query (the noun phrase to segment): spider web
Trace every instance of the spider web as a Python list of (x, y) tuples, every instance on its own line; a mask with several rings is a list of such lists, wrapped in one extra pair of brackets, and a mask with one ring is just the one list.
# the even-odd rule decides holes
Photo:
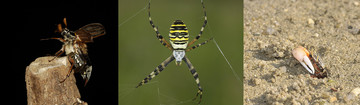
[[(138, 88), (134, 87), (147, 75), (154, 69), (156, 65), (160, 64), (168, 55), (163, 55), (163, 57), (157, 59), (160, 59), (159, 62), (146, 62), (153, 66), (150, 68), (146, 68), (140, 71), (128, 73), (129, 72), (122, 72), (122, 66), (120, 61), (119, 64), (119, 70), (120, 68), (119, 77), (119, 103), (122, 105), (134, 104), (139, 105), (154, 105), (196, 105), (200, 99), (194, 100), (193, 99), (197, 90), (196, 84), (188, 70), (188, 68), (183, 64), (181, 67), (175, 66), (171, 63), (165, 68), (164, 72), (162, 72), (157, 76), (149, 82)], [(174, 71), (183, 71), (186, 77), (183, 77), (186, 83), (195, 85), (188, 88), (191, 94), (187, 94), (186, 97), (182, 97), (174, 95), (174, 90), (169, 89), (163, 85), (168, 85), (169, 82), (165, 82), (164, 76), (171, 77), (171, 74), (168, 73)], [(201, 36), (197, 43), (203, 42), (209, 38), (213, 36), (213, 40), (204, 46), (215, 46), (210, 43), (214, 43), (216, 47), (215, 47), (220, 53), (222, 57), (222, 62), (227, 62), (228, 68), (224, 70), (220, 70), (220, 72), (231, 72), (238, 83), (242, 85), (242, 81), (240, 77), (231, 64), (229, 59), (225, 56), (226, 52), (224, 53), (216, 40), (217, 38), (212, 35), (216, 35), (210, 25), (212, 20), (209, 20), (204, 31), (209, 30), (206, 34)], [(121, 32), (121, 28), (124, 28), (131, 24), (135, 24), (137, 18), (141, 18), (146, 21), (147, 27), (151, 27), (148, 23), (147, 16), (147, 2), (145, 2), (146, 5), (130, 15), (124, 16), (124, 18), (120, 18), (118, 27)], [(208, 88), (203, 86), (205, 80), (201, 76), (200, 78), (203, 88)], [(191, 21), (186, 24), (198, 24), (198, 21), (194, 22)], [(190, 41), (197, 36), (195, 35), (190, 35)], [(201, 65), (201, 63), (194, 64), (195, 61), (192, 61), (196, 69), (197, 65)], [(203, 21), (203, 16), (195, 18)], [(190, 52), (197, 53), (197, 49), (201, 49), (202, 45), (201, 47)], [(157, 43), (153, 36), (151, 42)], [(119, 52), (122, 53), (122, 48), (120, 45)], [(135, 76), (125, 76), (128, 74), (137, 75)], [(144, 101), (141, 99), (147, 99), (152, 101)], [(155, 33), (154, 32), (148, 33), (152, 35)], [(166, 34), (162, 33), (162, 35), (166, 37)], [(206, 92), (203, 97), (207, 96)], [(141, 37), (139, 34), (135, 36)], [(207, 101), (203, 98), (202, 102), (203, 101)], [(155, 25), (160, 26), (159, 23)], [(122, 79), (123, 76), (126, 80)], [(203, 51), (198, 53), (204, 53)], [(170, 70), (174, 68), (176, 70)], [(197, 69), (199, 73), (200, 69)], [(148, 72), (142, 72), (146, 70)], [(207, 82), (211, 84), (211, 81)], [(178, 85), (182, 85), (180, 82)], [(121, 56), (119, 56), (121, 61)], [(160, 46), (160, 44), (157, 45)], [(156, 55), (162, 55), (158, 54)]]

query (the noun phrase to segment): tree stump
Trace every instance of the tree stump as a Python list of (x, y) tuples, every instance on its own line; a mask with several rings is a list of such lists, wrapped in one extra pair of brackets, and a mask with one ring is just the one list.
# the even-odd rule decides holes
[(28, 105), (56, 105), (54, 104), (62, 105), (66, 104), (67, 105), (72, 105), (76, 103), (86, 103), (80, 100), (80, 94), (76, 84), (76, 80), (72, 72), (70, 76), (62, 83), (60, 83), (66, 76), (71, 65), (66, 57), (60, 57), (50, 62), (48, 61), (55, 56), (49, 56), (45, 57), (39, 57), (28, 66), (27, 65), (25, 77), (27, 92), (27, 99)]

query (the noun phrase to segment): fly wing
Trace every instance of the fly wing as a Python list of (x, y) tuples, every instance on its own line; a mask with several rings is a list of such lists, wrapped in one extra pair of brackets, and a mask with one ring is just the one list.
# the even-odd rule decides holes
[(99, 23), (91, 23), (89, 24), (88, 24), (82, 27), (75, 32), (78, 36), (80, 39), (81, 40), (85, 42), (93, 42), (92, 39), (106, 34), (105, 29), (103, 25)]

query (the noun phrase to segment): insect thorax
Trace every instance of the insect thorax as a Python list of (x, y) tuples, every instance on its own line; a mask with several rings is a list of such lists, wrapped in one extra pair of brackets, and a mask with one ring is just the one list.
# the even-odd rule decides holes
[(181, 20), (177, 20), (171, 25), (170, 30), (169, 36), (170, 38), (170, 42), (174, 50), (185, 50), (187, 46), (189, 37), (188, 31), (186, 26)]
[(71, 53), (77, 53), (77, 50), (75, 50), (79, 48), (79, 45), (77, 44), (75, 44), (76, 36), (75, 38), (75, 33), (74, 33), (68, 29), (66, 28), (65, 27), (61, 33), (61, 35), (65, 38), (62, 38), (66, 41), (62, 43), (64, 43), (63, 46), (65, 50), (66, 55), (69, 55)]
[(71, 53), (76, 53), (76, 47), (77, 47), (79, 46), (75, 44), (74, 46), (73, 42), (69, 41), (66, 42), (65, 41), (63, 45), (66, 55), (69, 55)]

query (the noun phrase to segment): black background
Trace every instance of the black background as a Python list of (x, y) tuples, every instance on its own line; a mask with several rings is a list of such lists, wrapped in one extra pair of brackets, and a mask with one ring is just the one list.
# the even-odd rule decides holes
[(12, 46), (12, 54), (14, 58), (12, 58), (13, 67), (12, 70), (16, 75), (16, 85), (17, 99), (16, 103), (21, 104), (27, 104), (25, 77), (25, 71), (27, 66), (38, 57), (53, 55), (61, 48), (62, 44), (59, 40), (54, 40), (40, 41), (40, 39), (55, 37), (61, 37), (61, 35), (54, 32), (57, 27), (56, 25), (62, 22), (63, 18), (66, 17), (68, 26), (68, 29), (74, 31), (87, 24), (96, 22), (104, 25), (106, 31), (105, 35), (94, 39), (94, 43), (88, 43), (88, 53), (93, 66), (92, 74), (87, 86), (83, 86), (84, 82), (81, 77), (77, 72), (75, 76), (77, 80), (77, 84), (81, 95), (81, 99), (91, 104), (117, 104), (118, 96), (118, 42), (117, 44), (118, 36), (117, 28), (118, 20), (118, 5), (117, 1), (103, 0), (67, 0), (55, 1), (51, 0), (41, 1), (33, 1), (29, 0), (22, 5), (23, 11), (16, 14), (16, 20), (21, 20), (16, 22), (16, 30), (15, 35), (11, 35), (13, 40), (12, 43), (16, 46)]

